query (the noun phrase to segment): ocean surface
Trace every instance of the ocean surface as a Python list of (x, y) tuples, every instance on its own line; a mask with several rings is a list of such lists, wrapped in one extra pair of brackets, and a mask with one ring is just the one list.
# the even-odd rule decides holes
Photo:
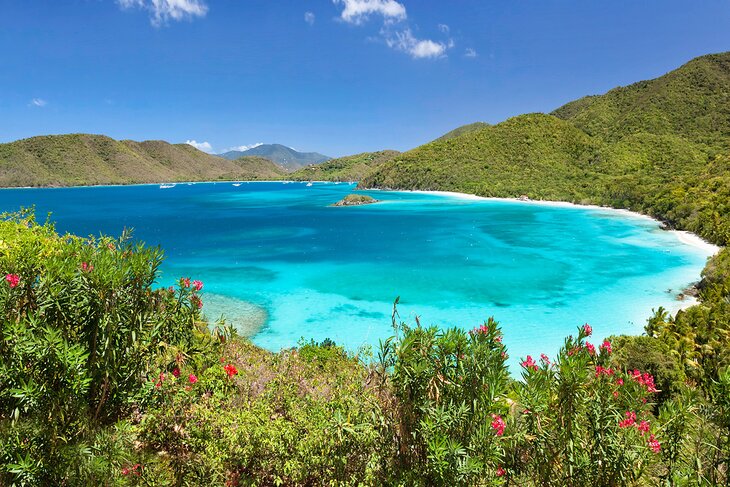
[(610, 210), (579, 207), (561, 207), (506, 201), (465, 199), (458, 196), (401, 192), (364, 192), (382, 201), (377, 204), (353, 207), (330, 207), (353, 190), (355, 185), (326, 183), (243, 183), (237, 186), (230, 183), (178, 184), (165, 190), (156, 185), (49, 189), (9, 189), (0, 191), (0, 210), (10, 211), (34, 205), (39, 221), (50, 211), (59, 231), (83, 235), (120, 234), (124, 228), (133, 228), (135, 238), (162, 247), (167, 255), (159, 285), (170, 285), (183, 275), (204, 281), (204, 313), (213, 320), (223, 315), (260, 346), (273, 350), (294, 346), (302, 337), (319, 341), (328, 338), (353, 350), (368, 344), (376, 351), (379, 340), (392, 335), (391, 314), (394, 299), (400, 295), (400, 319), (413, 324), (416, 314), (423, 325), (456, 326), (471, 329), (493, 315), (502, 326), (512, 368), (524, 355), (555, 354), (568, 334), (587, 321), (593, 326), (596, 341), (611, 334), (640, 333), (653, 308), (679, 309), (676, 294), (698, 278), (710, 251), (681, 242), (674, 233), (661, 230), (655, 221)]

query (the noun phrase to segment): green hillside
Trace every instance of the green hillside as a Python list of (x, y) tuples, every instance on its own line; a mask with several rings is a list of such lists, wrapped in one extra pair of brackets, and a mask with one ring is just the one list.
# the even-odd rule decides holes
[(289, 171), (293, 171), (310, 164), (318, 164), (330, 159), (329, 157), (315, 152), (300, 152), (286, 146), (279, 144), (263, 144), (244, 151), (231, 151), (221, 154), (221, 157), (234, 160), (246, 156), (256, 156), (265, 158), (274, 162)]
[[(239, 166), (240, 171), (232, 173), (231, 177), (224, 177), (224, 179), (266, 180), (275, 180), (280, 179), (287, 174), (287, 170), (266, 158), (255, 156), (244, 156), (232, 161)], [(235, 174), (242, 174), (246, 174), (246, 178), (235, 177)]]
[(724, 244), (730, 240), (730, 209), (727, 202), (730, 195), (730, 166), (727, 155), (730, 144), (730, 52), (700, 57), (659, 78), (612, 90), (604, 95), (583, 98), (559, 108), (551, 115), (534, 114), (521, 116), (448, 140), (438, 140), (404, 153), (371, 172), (361, 182), (361, 187), (461, 191), (487, 196), (512, 197), (526, 195), (534, 199), (546, 199), (609, 205), (641, 211), (665, 220), (671, 225), (693, 231), (714, 242)]
[(359, 181), (368, 173), (385, 162), (389, 161), (398, 156), (401, 152), (390, 150), (362, 153), (360, 154), (333, 159), (320, 164), (312, 165), (308, 166), (288, 175), (287, 179), (302, 181)]
[(473, 132), (478, 130), (489, 126), (489, 124), (484, 122), (475, 122), (470, 124), (469, 124), (458, 127), (456, 129), (452, 130), (438, 138), (435, 140), (447, 140), (463, 135), (467, 133)]
[(162, 141), (135, 142), (130, 140), (118, 141), (105, 136), (85, 134), (70, 134), (34, 137), (0, 145), (0, 187), (32, 186), (61, 186), (107, 184), (122, 184), (233, 179), (256, 179), (268, 177), (275, 169), (270, 166), (266, 167), (259, 161), (249, 161), (243, 164), (207, 154), (187, 144), (172, 144)]
[(579, 99), (555, 110), (554, 115), (570, 121), (589, 134), (611, 141), (619, 140), (627, 135), (642, 132), (660, 135), (679, 135), (691, 141), (726, 147), (730, 136), (730, 52), (699, 57), (657, 79), (639, 82), (629, 86), (616, 88), (600, 96), (590, 96)]

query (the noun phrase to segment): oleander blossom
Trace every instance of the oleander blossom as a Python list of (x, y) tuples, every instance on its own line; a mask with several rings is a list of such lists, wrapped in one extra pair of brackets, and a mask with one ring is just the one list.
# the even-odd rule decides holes
[(172, 375), (176, 378), (178, 378), (180, 376), (180, 372), (179, 368), (175, 367), (172, 372)]
[(625, 419), (619, 422), (618, 426), (621, 428), (627, 428), (633, 426), (636, 422), (637, 416), (636, 418), (636, 413), (632, 411), (626, 411), (625, 415)]
[(646, 388), (647, 392), (651, 393), (655, 393), (659, 392), (655, 386), (654, 379), (652, 375), (648, 373), (642, 373), (637, 370), (629, 371), (629, 375), (638, 383)]
[(608, 340), (604, 340), (604, 341), (601, 346), (600, 345), (601, 350), (605, 350), (607, 354), (611, 354), (612, 352), (612, 348), (611, 344)]
[(589, 342), (586, 342), (585, 347), (589, 354), (591, 355), (595, 355), (595, 346)]
[(229, 378), (232, 378), (233, 376), (238, 374), (238, 371), (236, 367), (232, 364), (228, 364), (223, 367), (223, 368)]
[(180, 281), (182, 286), (186, 288), (189, 288), (191, 285), (191, 280), (188, 276), (187, 278), (181, 278)]
[(655, 453), (659, 453), (661, 448), (661, 446), (660, 442), (656, 440), (655, 436), (652, 433), (649, 437), (648, 441), (648, 445), (651, 450)]
[(506, 473), (506, 472), (503, 467), (498, 467), (496, 471), (496, 476), (499, 477), (503, 477)]
[(583, 329), (585, 336), (591, 336), (592, 332), (592, 326), (587, 323), (583, 325)]
[(5, 276), (5, 280), (7, 281), (10, 288), (14, 288), (18, 286), (20, 281), (20, 277), (16, 274), (8, 274)]
[(646, 433), (648, 433), (650, 429), (650, 424), (647, 420), (643, 420), (637, 425), (637, 429), (641, 432), (642, 436)]
[(495, 432), (496, 436), (503, 436), (506, 425), (502, 417), (496, 414), (492, 414), (492, 419), (491, 426)]
[(203, 289), (203, 285), (202, 281), (198, 280), (193, 280), (192, 283), (193, 288), (197, 291), (201, 291)]
[(531, 369), (537, 372), (538, 368), (538, 367), (531, 356), (529, 354), (524, 361), (520, 364), (526, 369)]
[(475, 335), (476, 334), (487, 334), (488, 332), (488, 327), (485, 325), (487, 324), (483, 324), (478, 327), (473, 328), (470, 333)]
[(190, 374), (188, 378), (190, 384), (194, 384), (198, 382), (198, 379), (196, 375), (194, 374)]
[(552, 363), (551, 362), (549, 358), (546, 354), (542, 353), (540, 357), (541, 362), (548, 366)]

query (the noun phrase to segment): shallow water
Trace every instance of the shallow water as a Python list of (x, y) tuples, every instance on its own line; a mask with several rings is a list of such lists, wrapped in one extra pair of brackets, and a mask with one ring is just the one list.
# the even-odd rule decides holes
[(114, 187), (0, 190), (0, 209), (8, 211), (35, 204), (39, 220), (49, 211), (59, 230), (84, 235), (104, 233), (118, 234), (126, 227), (134, 228), (134, 235), (149, 244), (163, 246), (167, 256), (160, 284), (167, 285), (184, 275), (205, 281), (206, 315), (216, 317), (223, 313), (253, 337), (253, 342), (272, 350), (295, 345), (301, 337), (333, 340), (354, 349), (392, 334), (390, 318), (393, 300), (400, 295), (400, 316), (410, 323), (417, 314), (423, 323), (472, 328), (493, 315), (501, 323), (513, 367), (519, 356), (556, 353), (564, 337), (586, 322), (592, 323), (597, 338), (618, 333), (640, 333), (653, 307), (678, 308), (675, 294), (698, 278), (709, 251), (685, 244), (650, 220), (601, 209), (546, 206), (507, 201), (469, 200), (454, 196), (396, 192), (369, 192), (381, 203), (354, 207), (329, 207), (354, 189), (348, 184), (315, 183), (311, 188), (302, 183), (201, 183), (162, 189), (154, 185)]

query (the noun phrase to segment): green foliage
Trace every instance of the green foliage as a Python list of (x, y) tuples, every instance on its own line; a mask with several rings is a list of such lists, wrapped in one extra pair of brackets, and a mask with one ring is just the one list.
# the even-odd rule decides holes
[(287, 179), (298, 181), (334, 181), (338, 182), (359, 181), (370, 171), (400, 154), (398, 151), (386, 150), (370, 153), (363, 153), (329, 160), (320, 164), (306, 166), (287, 176)]
[(162, 141), (118, 141), (105, 136), (85, 134), (68, 134), (34, 137), (0, 145), (0, 186), (59, 186), (109, 184), (153, 183), (187, 181), (234, 180), (261, 179), (278, 170), (274, 165), (262, 166), (259, 161), (232, 161), (207, 154), (187, 144), (172, 144)]
[(197, 291), (184, 285), (176, 293), (166, 290), (151, 290), (161, 258), (161, 251), (130, 242), (127, 237), (90, 239), (56, 235), (51, 225), (38, 225), (30, 215), (17, 215), (0, 220), (0, 267), (6, 276), (0, 288), (0, 307), (3, 339), (0, 345), (0, 419), (2, 466), (0, 480), (21, 484), (57, 484), (70, 481), (97, 464), (107, 451), (92, 448), (105, 436), (101, 429), (129, 416), (133, 405), (130, 401), (153, 368), (170, 356), (196, 353), (196, 322), (199, 316)]
[(483, 122), (475, 122), (473, 123), (464, 125), (456, 128), (443, 135), (435, 140), (447, 140), (458, 137), (465, 134), (477, 131), (483, 128), (491, 126), (487, 123)]
[(499, 416), (507, 413), (506, 390), (509, 377), (505, 365), (505, 350), (501, 342), (501, 333), (496, 323), (490, 319), (486, 324), (469, 332), (456, 328), (443, 331), (436, 328), (409, 327), (403, 324), (396, 328), (398, 334), (382, 343), (379, 360), (384, 394), (389, 397), (389, 407), (385, 409), (387, 423), (393, 430), (391, 434), (398, 452), (397, 463), (402, 475), (400, 481), (408, 485), (472, 485), (478, 482), (488, 486), (488, 479), (496, 479), (496, 473), (502, 453), (500, 438), (502, 431), (497, 432), (490, 424)]
[(595, 347), (585, 340), (591, 331), (584, 327), (579, 330), (577, 338), (568, 337), (554, 364), (544, 355), (538, 365), (529, 356), (523, 363), (523, 381), (515, 385), (517, 408), (513, 416), (515, 432), (511, 443), (509, 469), (517, 485), (604, 486), (651, 485), (649, 467), (657, 462), (657, 455), (650, 446), (656, 432), (650, 407), (654, 389), (649, 375), (630, 374), (610, 366), (611, 346)]

